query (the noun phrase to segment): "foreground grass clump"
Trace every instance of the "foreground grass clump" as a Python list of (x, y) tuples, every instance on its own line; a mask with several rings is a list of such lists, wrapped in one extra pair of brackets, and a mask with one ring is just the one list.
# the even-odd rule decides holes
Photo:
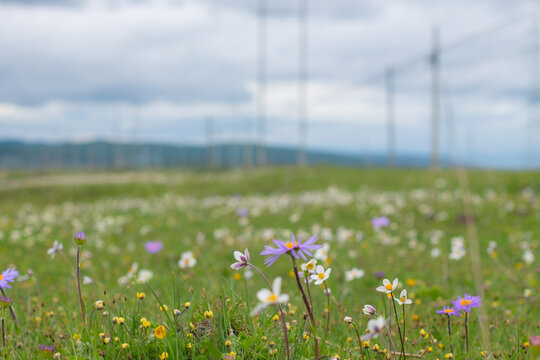
[[(121, 174), (0, 174), (0, 256), (5, 270), (0, 280), (4, 349), (7, 358), (206, 359), (329, 358), (354, 359), (529, 358), (538, 352), (540, 269), (538, 254), (540, 231), (540, 173), (470, 172), (471, 211), (464, 211), (464, 192), (453, 173), (416, 170), (361, 170), (338, 168), (279, 168), (250, 171), (179, 173), (170, 171)], [(473, 225), (478, 238), (469, 236)]]

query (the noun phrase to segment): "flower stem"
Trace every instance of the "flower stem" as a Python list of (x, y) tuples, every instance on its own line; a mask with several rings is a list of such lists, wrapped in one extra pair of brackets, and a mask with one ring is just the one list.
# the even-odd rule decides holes
[(325, 330), (323, 340), (323, 344), (325, 344), (326, 339), (329, 327), (330, 317), (330, 295), (329, 290), (326, 284), (326, 282), (324, 282), (325, 290), (327, 297), (327, 304), (328, 302), (327, 310), (328, 310), (326, 315), (327, 315), (326, 327)]
[(398, 328), (399, 336), (401, 344), (401, 357), (404, 358), (404, 344), (400, 326), (397, 313), (397, 308), (396, 308), (393, 296), (393, 293), (389, 293), (391, 294), (390, 300), (394, 308), (394, 313), (396, 321), (396, 324)]
[[(284, 335), (285, 347), (286, 347), (287, 359), (290, 359), (290, 348), (288, 338), (287, 326), (285, 320), (285, 313), (284, 313), (280, 303), (276, 303), (280, 313), (280, 318), (282, 323)], [(257, 267), (252, 264), (248, 262), (247, 265), (254, 269), (263, 279), (267, 284), (268, 285), (270, 290), (273, 292), (273, 288), (272, 286), (264, 274)]]
[(466, 347), (466, 358), (468, 358), (469, 354), (469, 345), (468, 328), (468, 314), (469, 313), (465, 312), (465, 329)]
[[(404, 346), (405, 341), (406, 328), (406, 324), (405, 307), (405, 303), (402, 304), (403, 316), (403, 344)], [(404, 347), (402, 349), (404, 355), (405, 357), (405, 351)]]
[(361, 356), (362, 360), (364, 359), (363, 348), (362, 340), (361, 339), (360, 335), (356, 326), (356, 324), (352, 323), (353, 327), (356, 334), (357, 340), (359, 344), (360, 348)]
[(80, 246), (78, 246), (77, 253), (76, 261), (77, 281), (78, 292), (82, 321), (84, 327), (85, 325), (85, 316), (84, 305), (82, 297), (81, 289), (80, 276)]
[(452, 356), (454, 356), (453, 345), (451, 331), (451, 326), (450, 315), (447, 315), (447, 326), (449, 338), (450, 348)]
[(295, 258), (291, 255), (296, 282), (299, 289), (302, 295), (302, 297), (312, 323), (312, 329), (314, 333), (314, 359), (317, 360), (318, 358), (318, 342), (316, 330), (316, 324), (312, 309), (311, 309), (310, 305), (303, 288), (299, 277), (298, 270), (296, 264)]
[(5, 320), (3, 315), (1, 320), (2, 334), (2, 339), (3, 349), (3, 353), (5, 360), (7, 357), (6, 345), (5, 334)]
[[(10, 304), (9, 307), (10, 313), (15, 322), (18, 328), (20, 326), (17, 318), (13, 308)], [(0, 287), (0, 290), (3, 296), (7, 296), (6, 295), (3, 288)]]

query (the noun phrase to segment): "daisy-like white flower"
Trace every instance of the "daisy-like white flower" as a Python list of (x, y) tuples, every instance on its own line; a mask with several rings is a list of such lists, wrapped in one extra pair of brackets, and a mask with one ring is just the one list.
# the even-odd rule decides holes
[(350, 270), (345, 272), (345, 279), (346, 281), (350, 281), (361, 278), (364, 276), (364, 270), (356, 268), (354, 268)]
[(312, 257), (314, 256), (309, 251), (318, 249), (322, 246), (313, 243), (317, 240), (317, 235), (314, 235), (307, 240), (303, 244), (301, 235), (297, 241), (293, 233), (292, 235), (292, 241), (287, 243), (280, 240), (272, 240), (277, 247), (278, 248), (273, 248), (269, 246), (265, 245), (265, 249), (259, 255), (269, 256), (265, 259), (264, 263), (268, 266), (272, 265), (280, 256), (289, 253), (295, 258), (302, 258), (307, 261), (306, 255)]
[(191, 268), (195, 266), (197, 261), (192, 251), (188, 251), (183, 253), (182, 253), (181, 257), (178, 263), (179, 267), (183, 269), (187, 268)]
[(315, 274), (311, 275), (311, 279), (315, 281), (315, 285), (320, 285), (328, 279), (331, 272), (331, 268), (329, 268), (325, 271), (324, 267), (322, 265), (318, 265), (316, 268)]
[(267, 307), (271, 305), (279, 304), (287, 302), (289, 300), (289, 296), (286, 294), (280, 294), (282, 278), (278, 277), (273, 280), (272, 289), (263, 289), (257, 292), (257, 297), (260, 303), (253, 310), (251, 314), (252, 316), (259, 313)]
[(400, 297), (398, 298), (394, 298), (400, 305), (407, 304), (412, 304), (412, 300), (407, 297), (407, 290), (405, 289), (403, 289), (400, 294)]
[(249, 261), (250, 261), (250, 255), (248, 249), (246, 248), (243, 255), (241, 252), (237, 251), (234, 252), (234, 257), (238, 261), (230, 265), (232, 269), (237, 270), (241, 269), (247, 266)]
[(9, 268), (2, 272), (0, 276), (0, 288), (4, 289), (8, 288), (12, 287), (8, 284), (14, 282), (15, 278), (19, 277), (19, 272), (14, 268)]
[(395, 290), (399, 283), (398, 278), (395, 278), (392, 283), (387, 279), (384, 279), (383, 282), (383, 286), (379, 286), (376, 290), (380, 292), (387, 293), (387, 294), (391, 293)]
[(138, 274), (137, 278), (137, 282), (141, 284), (145, 283), (149, 281), (153, 278), (153, 273), (151, 270), (145, 269), (141, 269)]
[(52, 247), (48, 249), (47, 254), (51, 256), (51, 260), (52, 258), (53, 260), (57, 253), (59, 253), (63, 248), (63, 244), (58, 242), (56, 239), (53, 243)]
[(311, 259), (309, 262), (301, 264), (301, 267), (302, 271), (308, 271), (306, 272), (311, 273), (315, 270), (317, 261), (316, 259)]
[(328, 243), (324, 243), (319, 249), (317, 249), (314, 256), (315, 258), (324, 262), (328, 259), (328, 254), (330, 249), (330, 245)]
[(360, 338), (363, 340), (369, 340), (378, 336), (379, 334), (384, 328), (386, 324), (386, 320), (382, 317), (379, 316), (377, 319), (370, 319), (367, 324), (367, 333)]

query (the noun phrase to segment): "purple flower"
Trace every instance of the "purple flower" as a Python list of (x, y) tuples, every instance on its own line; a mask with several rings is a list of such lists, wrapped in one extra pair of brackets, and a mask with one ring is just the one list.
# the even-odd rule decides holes
[(246, 247), (244, 254), (240, 253), (242, 252), (236, 251), (234, 253), (234, 257), (238, 261), (232, 264), (231, 263), (231, 268), (237, 270), (238, 270), (247, 266), (249, 261), (250, 261), (250, 255), (248, 250)]
[(145, 244), (145, 248), (148, 253), (153, 253), (151, 254), (157, 253), (162, 250), (163, 246), (163, 244), (159, 241), (150, 241)]
[(448, 306), (443, 306), (443, 310), (439, 310), (435, 311), (439, 314), (442, 314), (450, 316), (452, 315), (460, 317), (460, 312), (453, 307), (452, 308)]
[(454, 307), (456, 311), (463, 311), (467, 313), (469, 313), (472, 308), (475, 308), (481, 306), (481, 299), (477, 296), (471, 296), (465, 293), (463, 299), (462, 297), (458, 297), (458, 299), (453, 302)]
[(85, 233), (81, 231), (82, 232), (77, 232), (74, 239), (75, 243), (80, 246), (84, 244), (86, 241), (86, 237)]
[(12, 287), (8, 284), (14, 281), (16, 277), (20, 276), (19, 275), (18, 271), (14, 268), (9, 268), (3, 272), (0, 276), (0, 288), (4, 289)]
[(54, 346), (49, 346), (41, 344), (39, 346), (39, 350), (45, 353), (48, 353), (53, 354), (55, 351), (56, 350)]
[(248, 213), (248, 209), (244, 208), (240, 208), (238, 209), (237, 210), (237, 215), (240, 217), (247, 217), (249, 212)]
[(375, 272), (374, 275), (375, 277), (381, 279), (379, 278), (384, 278), (385, 274), (385, 273), (381, 271), (379, 272)]
[(390, 220), (386, 217), (384, 216), (380, 216), (382, 217), (376, 217), (372, 219), (372, 224), (373, 228), (377, 229), (388, 226), (390, 224)]
[(259, 255), (269, 256), (265, 259), (264, 263), (268, 266), (272, 265), (279, 257), (284, 254), (289, 253), (293, 256), (298, 259), (300, 254), (303, 259), (307, 261), (306, 255), (313, 257), (309, 250), (315, 250), (321, 247), (323, 245), (317, 245), (313, 243), (317, 240), (317, 235), (314, 235), (307, 240), (302, 244), (302, 236), (299, 237), (297, 242), (293, 233), (292, 235), (292, 241), (287, 243), (280, 240), (272, 240), (277, 247), (278, 248), (273, 248), (269, 246), (265, 245), (265, 249)]

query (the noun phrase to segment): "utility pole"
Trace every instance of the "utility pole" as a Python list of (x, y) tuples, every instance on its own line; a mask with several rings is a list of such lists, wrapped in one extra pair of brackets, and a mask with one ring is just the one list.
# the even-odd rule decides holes
[(386, 72), (386, 106), (387, 128), (388, 161), (387, 159), (388, 167), (392, 167), (396, 165), (396, 142), (395, 119), (395, 72), (393, 68), (389, 68)]
[(436, 26), (433, 30), (433, 46), (430, 60), (432, 72), (432, 122), (431, 167), (435, 169), (439, 168), (439, 105), (440, 99), (439, 90), (440, 56), (439, 35), (439, 31)]
[(299, 72), (298, 115), (299, 126), (298, 131), (299, 140), (298, 149), (298, 166), (307, 166), (307, 159), (306, 148), (307, 144), (308, 120), (308, 37), (309, 33), (308, 22), (308, 0), (299, 0)]
[(259, 8), (258, 27), (258, 83), (257, 122), (258, 144), (257, 162), (259, 166), (264, 166), (266, 162), (265, 135), (266, 129), (266, 61), (267, 56), (266, 51), (267, 43), (267, 0), (259, 0), (258, 4)]

